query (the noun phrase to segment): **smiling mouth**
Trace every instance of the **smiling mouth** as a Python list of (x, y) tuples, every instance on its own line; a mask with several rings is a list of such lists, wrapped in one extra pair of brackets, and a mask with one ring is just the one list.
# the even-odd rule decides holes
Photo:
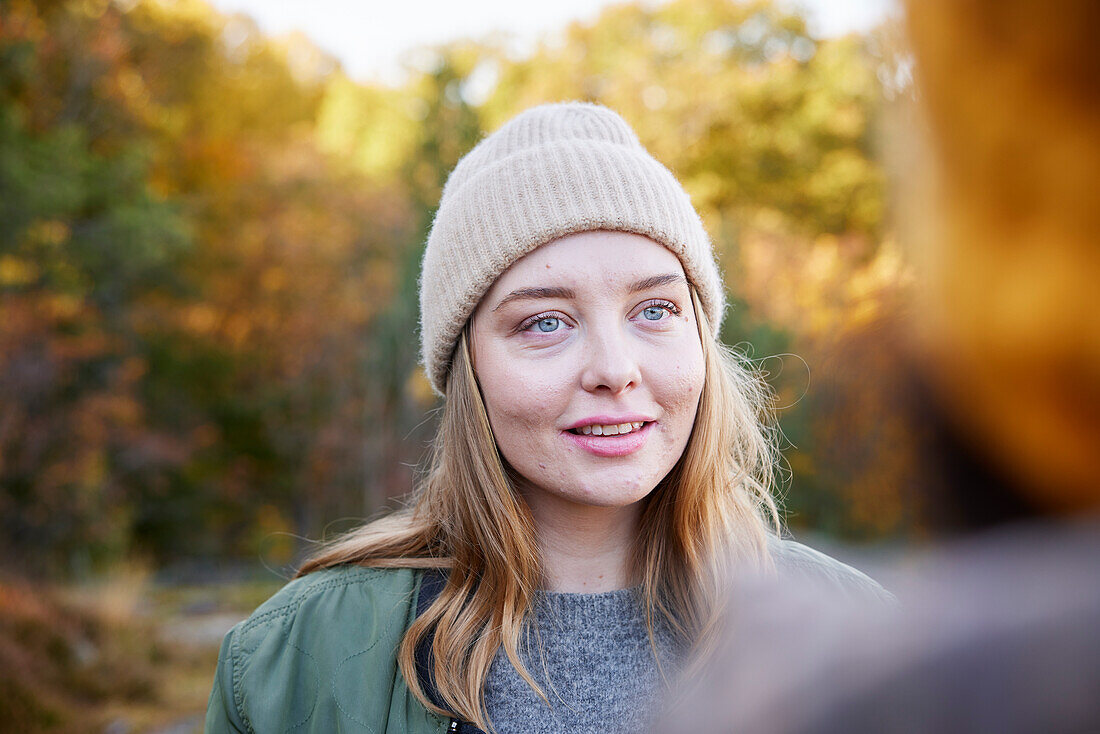
[(573, 429), (568, 429), (568, 432), (578, 435), (591, 436), (614, 436), (630, 434), (640, 430), (646, 425), (651, 422), (641, 421), (617, 424), (599, 425), (593, 425), (583, 426)]

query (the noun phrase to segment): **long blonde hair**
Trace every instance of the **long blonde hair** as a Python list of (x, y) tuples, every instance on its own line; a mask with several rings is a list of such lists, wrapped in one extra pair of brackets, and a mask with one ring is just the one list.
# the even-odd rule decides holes
[[(450, 568), (447, 582), (438, 597), (408, 629), (398, 650), (398, 662), (408, 687), (430, 711), (458, 716), (490, 731), (483, 691), (490, 664), (501, 646), (518, 673), (546, 701), (546, 697), (519, 658), (518, 647), (523, 624), (544, 577), (530, 508), (515, 490), (496, 445), (472, 365), (467, 327), (459, 338), (449, 376), (441, 423), (433, 445), (429, 470), (414, 491), (410, 506), (356, 529), (328, 545), (302, 565), (297, 575), (346, 563), (375, 567)], [(695, 288), (690, 289), (705, 360), (705, 379), (692, 432), (682, 457), (645, 500), (632, 556), (632, 580), (640, 585), (651, 644), (658, 619), (695, 652), (710, 645), (719, 611), (722, 587), (733, 563), (767, 569), (766, 536), (780, 527), (772, 491), (776, 451), (768, 415), (768, 390), (762, 379), (742, 359), (712, 337)], [(433, 680), (447, 711), (429, 701), (417, 677), (415, 650), (425, 636), (432, 632)]]

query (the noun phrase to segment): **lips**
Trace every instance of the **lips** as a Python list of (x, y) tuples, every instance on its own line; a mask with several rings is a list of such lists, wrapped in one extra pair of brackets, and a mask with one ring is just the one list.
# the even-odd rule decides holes
[(624, 434), (614, 435), (587, 435), (569, 430), (562, 431), (560, 435), (567, 441), (573, 445), (597, 456), (606, 457), (624, 456), (635, 452), (642, 448), (646, 442), (654, 424), (652, 421), (645, 421), (640, 428)]

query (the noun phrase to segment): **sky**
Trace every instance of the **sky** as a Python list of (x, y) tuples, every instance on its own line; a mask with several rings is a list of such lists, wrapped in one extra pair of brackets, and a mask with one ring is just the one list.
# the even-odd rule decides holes
[[(316, 45), (338, 57), (351, 77), (361, 81), (380, 81), (392, 84), (401, 83), (403, 57), (409, 50), (464, 38), (482, 38), (493, 32), (505, 32), (518, 55), (533, 47), (541, 37), (565, 27), (573, 20), (593, 20), (603, 7), (623, 0), (553, 0), (549, 2), (525, 2), (518, 0), (315, 0), (207, 0), (224, 13), (243, 12), (253, 17), (265, 34), (280, 35), (297, 30), (305, 33)], [(831, 36), (872, 27), (896, 6), (898, 0), (788, 0), (806, 8), (814, 35)], [(659, 4), (654, 0), (642, 0), (648, 4)]]

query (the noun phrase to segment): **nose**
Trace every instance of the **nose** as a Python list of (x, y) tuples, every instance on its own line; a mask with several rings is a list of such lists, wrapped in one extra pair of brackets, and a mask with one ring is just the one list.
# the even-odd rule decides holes
[(619, 327), (608, 325), (591, 329), (587, 342), (584, 346), (585, 356), (581, 379), (581, 385), (584, 390), (591, 392), (606, 391), (613, 395), (621, 394), (637, 386), (641, 378), (640, 366), (637, 358)]

